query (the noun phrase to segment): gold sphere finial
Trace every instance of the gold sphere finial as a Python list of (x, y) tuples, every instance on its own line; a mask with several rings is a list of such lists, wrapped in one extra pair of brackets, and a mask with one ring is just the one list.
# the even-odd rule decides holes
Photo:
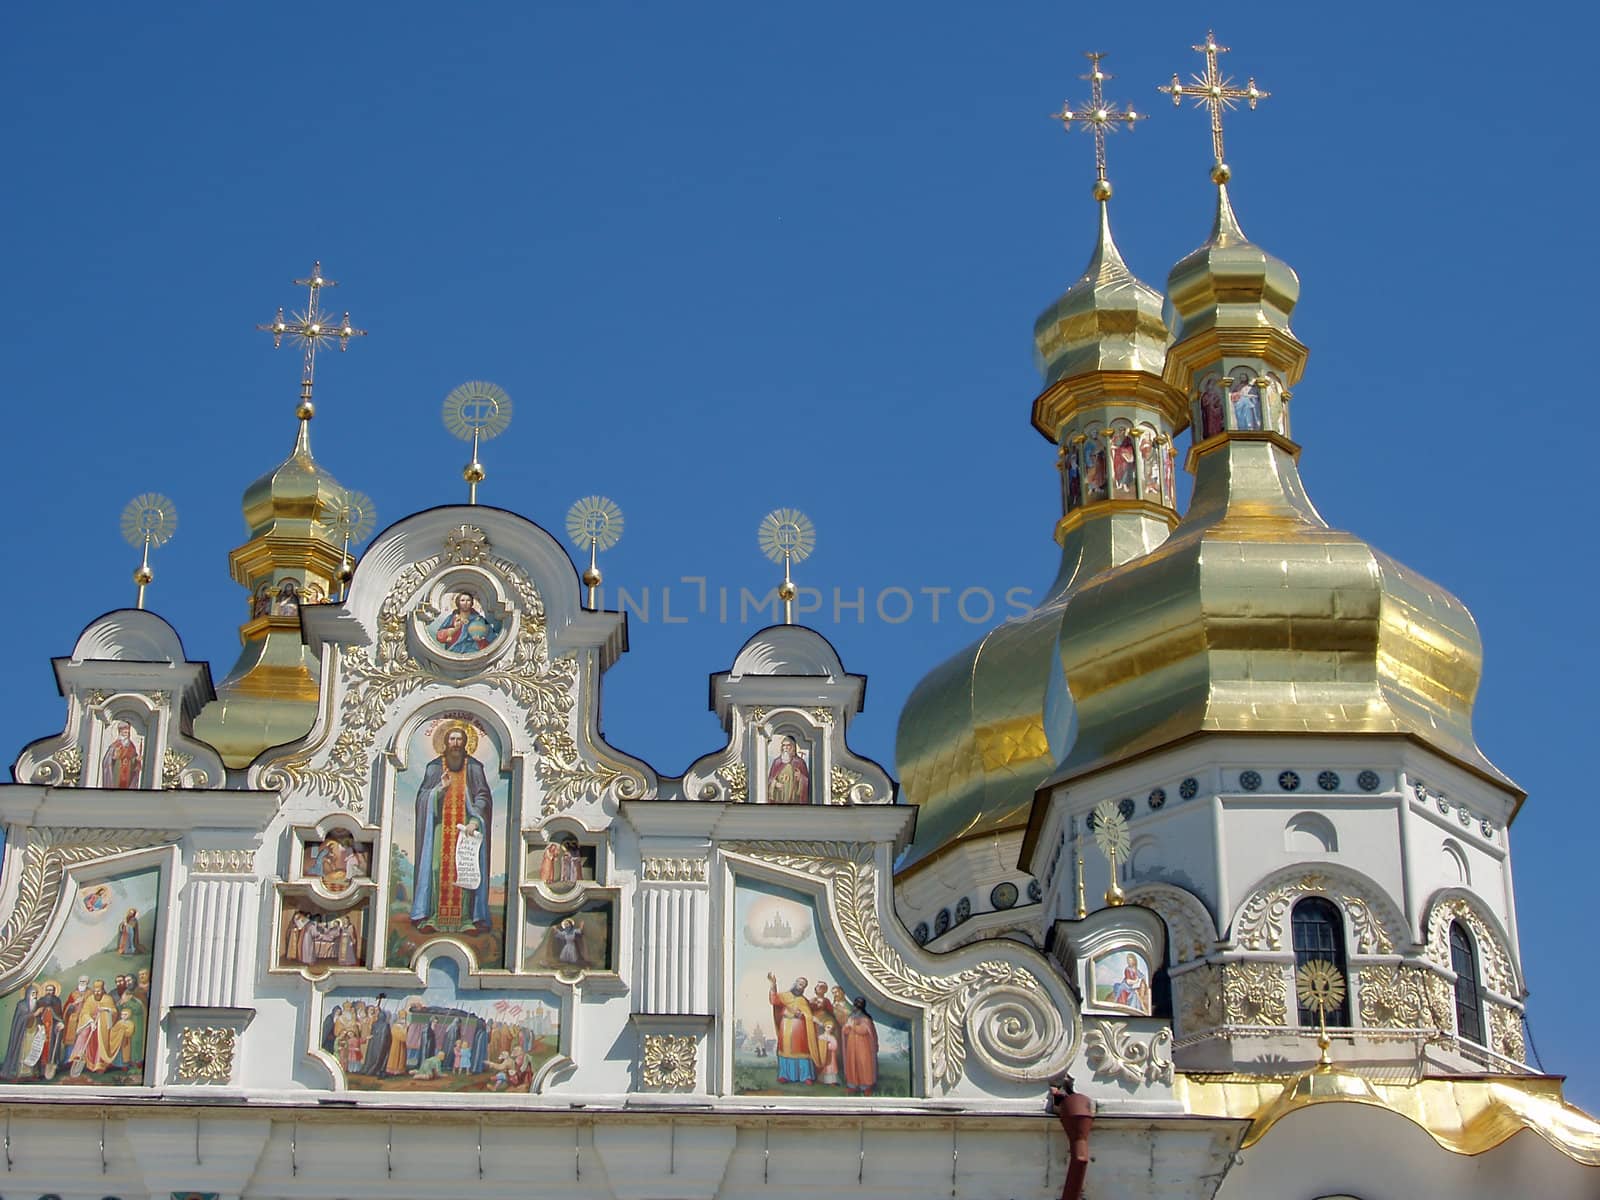
[(338, 578), (342, 584), (348, 584), (353, 578), (354, 568), (354, 564), (350, 557), (346, 556), (343, 559), (338, 570)]
[(1102, 179), (1098, 179), (1093, 187), (1093, 195), (1096, 200), (1102, 203), (1108, 201), (1112, 194), (1112, 187), (1108, 180)]
[(133, 576), (134, 582), (141, 587), (148, 586), (153, 580), (153, 571), (148, 565), (142, 565), (134, 571)]
[(302, 399), (297, 407), (296, 415), (299, 420), (303, 421), (307, 421), (313, 418), (315, 413), (314, 404), (308, 399)]
[(596, 567), (589, 567), (584, 570), (581, 577), (584, 586), (590, 588), (598, 588), (601, 584), (603, 580), (601, 571)]
[(470, 485), (482, 482), (485, 477), (485, 471), (480, 461), (475, 459), (463, 469), (463, 477)]
[(790, 580), (786, 580), (778, 587), (778, 594), (780, 599), (785, 602), (791, 602), (797, 598), (798, 592), (797, 586)]
[(1211, 168), (1211, 178), (1214, 183), (1220, 185), (1226, 184), (1231, 178), (1231, 170), (1225, 162), (1218, 162)]

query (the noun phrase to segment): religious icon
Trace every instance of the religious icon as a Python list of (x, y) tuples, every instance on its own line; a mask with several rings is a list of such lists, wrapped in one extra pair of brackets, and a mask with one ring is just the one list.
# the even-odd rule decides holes
[(318, 880), (326, 890), (337, 892), (345, 891), (354, 880), (368, 878), (370, 874), (370, 846), (364, 843), (357, 843), (349, 832), (337, 829), (321, 840), (305, 843), (302, 873), (304, 877)]
[(1083, 445), (1084, 474), (1084, 498), (1086, 502), (1106, 499), (1108, 494), (1108, 473), (1106, 451), (1098, 439), (1090, 436)]
[(300, 603), (300, 583), (292, 578), (286, 578), (280, 582), (272, 598), (272, 616), (298, 616)]
[(444, 598), (445, 610), (426, 626), (427, 633), (437, 647), (454, 654), (471, 654), (488, 647), (501, 632), (501, 623), (485, 613), (474, 592), (463, 590), (446, 594)]
[(1115, 498), (1134, 498), (1137, 490), (1137, 471), (1135, 442), (1127, 430), (1119, 429), (1113, 432), (1110, 439), (1111, 490)]
[(561, 834), (552, 839), (539, 853), (538, 878), (551, 892), (562, 893), (569, 892), (582, 881), (595, 879), (595, 847), (582, 846), (572, 834)]
[[(0, 1068), (0, 1081), (60, 1085), (142, 1085), (150, 1006), (152, 951), (160, 877), (159, 868), (144, 868), (85, 886), (43, 961), (46, 970), (0, 1001), (0, 1029), (10, 1030)], [(106, 920), (114, 913), (123, 914), (113, 937), (108, 938)]]
[(279, 965), (289, 967), (300, 966), (316, 975), (335, 967), (346, 968), (363, 966), (366, 960), (366, 908), (360, 907), (338, 913), (324, 912), (309, 906), (302, 907), (285, 904), (282, 915)]
[(1160, 503), (1163, 497), (1160, 447), (1153, 436), (1147, 432), (1139, 441), (1139, 447), (1144, 484), (1144, 498)]
[(1138, 952), (1124, 949), (1112, 951), (1096, 957), (1092, 964), (1094, 999), (1096, 1003), (1114, 1006), (1144, 1015), (1151, 1015), (1152, 1005), (1149, 968), (1144, 956)]
[(1224, 424), (1225, 393), (1223, 385), (1216, 376), (1208, 376), (1202, 385), (1199, 401), (1202, 440), (1208, 439), (1223, 432)]
[(734, 1090), (741, 1094), (830, 1096), (853, 1095), (904, 1096), (910, 1092), (912, 1028), (906, 1021), (876, 1009), (846, 977), (816, 935), (816, 907), (809, 897), (769, 884), (740, 879), (736, 891)]
[(406, 767), (395, 780), (389, 875), (387, 959), (402, 962), (434, 936), (454, 936), (471, 948), (481, 966), (499, 965), (503, 959), (505, 826), (509, 791), (498, 740), (479, 716), (453, 711), (421, 724), (410, 738)]
[(273, 588), (271, 582), (267, 581), (260, 584), (253, 595), (251, 603), (251, 615), (252, 619), (270, 615), (272, 608), (272, 600)]
[(1240, 430), (1258, 430), (1262, 429), (1261, 392), (1253, 374), (1245, 372), (1233, 382), (1230, 397), (1234, 420), (1234, 428)]
[(557, 996), (547, 992), (462, 992), (452, 963), (441, 962), (430, 968), (426, 990), (397, 998), (383, 992), (334, 991), (327, 998), (317, 1046), (339, 1065), (351, 1090), (426, 1092), (530, 1092), (540, 1067), (559, 1052), (561, 1007)]
[(1081, 473), (1076, 455), (1073, 451), (1064, 449), (1064, 473), (1065, 511), (1070, 512), (1081, 506), (1083, 498)]
[(611, 899), (601, 898), (587, 903), (571, 913), (548, 913), (529, 906), (524, 968), (550, 970), (565, 974), (586, 970), (599, 971), (615, 971), (613, 939), (614, 909)]
[(810, 766), (808, 762), (809, 752), (801, 749), (795, 737), (786, 733), (778, 737), (775, 755), (770, 760), (767, 773), (766, 803), (775, 804), (810, 804), (812, 800)]
[(119, 717), (112, 723), (113, 737), (101, 756), (100, 786), (106, 788), (130, 789), (139, 787), (142, 780), (143, 758), (140, 739), (130, 721)]

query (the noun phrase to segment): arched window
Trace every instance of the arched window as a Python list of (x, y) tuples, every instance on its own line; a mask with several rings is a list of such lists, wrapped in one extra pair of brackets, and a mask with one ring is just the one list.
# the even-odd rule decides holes
[[(1338, 1009), (1330, 1009), (1326, 1015), (1326, 1023), (1331, 1026), (1346, 1026), (1350, 1025), (1347, 969), (1342, 915), (1336, 904), (1319, 897), (1308, 897), (1298, 901), (1292, 911), (1291, 920), (1296, 969), (1315, 959), (1330, 962), (1347, 981), (1346, 997)], [(1318, 1013), (1301, 1005), (1299, 1012), (1299, 1023), (1304, 1028), (1317, 1028)]]
[(1480, 1044), (1484, 1043), (1480, 985), (1476, 953), (1469, 933), (1463, 924), (1458, 920), (1451, 923), (1449, 934), (1452, 969), (1456, 974), (1454, 993), (1458, 1037)]

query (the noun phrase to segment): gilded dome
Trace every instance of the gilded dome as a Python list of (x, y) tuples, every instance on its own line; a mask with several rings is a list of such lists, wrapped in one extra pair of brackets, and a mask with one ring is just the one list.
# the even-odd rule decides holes
[[(1176, 519), (1169, 485), (1171, 437), (1185, 419), (1183, 398), (1160, 378), (1169, 335), (1160, 295), (1132, 275), (1116, 248), (1102, 202), (1098, 242), (1086, 270), (1035, 324), (1036, 359), (1046, 386), (1033, 405), (1033, 425), (1058, 448), (1064, 513), (1055, 530), (1063, 554), (1057, 576), (1037, 609), (998, 626), (929, 673), (914, 687), (898, 722), (896, 756), (904, 797), (920, 805), (916, 837), (904, 867), (958, 841), (1025, 827), (1037, 785), (1051, 772), (1071, 742), (1072, 700), (1057, 678), (1058, 644), (1068, 599), (1083, 579), (1158, 546)], [(1096, 469), (1105, 485), (1098, 494), (1085, 486)], [(1120, 491), (1109, 476), (1129, 482)]]
[(293, 450), (285, 460), (253, 482), (244, 493), (241, 507), (252, 539), (274, 533), (305, 537), (319, 537), (332, 543), (336, 540), (327, 520), (344, 500), (345, 490), (329, 472), (314, 460), (310, 450), (308, 421), (301, 421)]
[(1175, 266), (1170, 287), (1182, 334), (1167, 359), (1166, 380), (1187, 390), (1195, 407), (1194, 490), (1190, 509), (1162, 546), (1084, 583), (1073, 596), (1061, 624), (1060, 667), (1074, 698), (1079, 722), (1073, 747), (1054, 779), (1070, 779), (1201, 732), (1393, 735), (1414, 738), (1481, 775), (1514, 788), (1477, 748), (1471, 730), (1472, 705), (1481, 673), (1482, 645), (1472, 616), (1454, 596), (1349, 533), (1329, 528), (1308, 497), (1298, 474), (1299, 447), (1289, 439), (1287, 384), (1297, 381), (1307, 354), (1288, 326), (1300, 285), (1292, 270), (1245, 239), (1222, 187), (1211, 241)]

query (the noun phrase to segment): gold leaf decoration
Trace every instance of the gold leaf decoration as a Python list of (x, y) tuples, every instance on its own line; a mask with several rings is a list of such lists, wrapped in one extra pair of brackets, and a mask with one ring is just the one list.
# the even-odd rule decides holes
[(237, 1030), (227, 1027), (187, 1027), (182, 1030), (176, 1072), (179, 1079), (188, 1082), (225, 1082), (231, 1077)]
[(694, 1087), (696, 1080), (697, 1038), (690, 1036), (646, 1034), (644, 1038), (642, 1078), (645, 1086), (655, 1088), (685, 1089)]

